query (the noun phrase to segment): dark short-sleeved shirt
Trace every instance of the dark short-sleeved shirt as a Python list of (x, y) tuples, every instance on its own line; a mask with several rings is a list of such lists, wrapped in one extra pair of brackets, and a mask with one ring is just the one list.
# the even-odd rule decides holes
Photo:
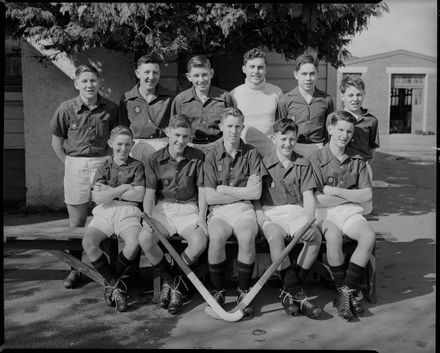
[(116, 187), (125, 184), (130, 184), (134, 186), (145, 186), (145, 176), (143, 164), (139, 161), (130, 157), (128, 157), (127, 161), (118, 166), (112, 158), (103, 162), (98, 168), (94, 177), (93, 185), (98, 182), (112, 187)]
[(318, 184), (318, 189), (321, 193), (324, 186), (327, 185), (347, 189), (359, 189), (368, 188), (372, 186), (366, 165), (366, 161), (358, 154), (349, 154), (344, 161), (341, 161), (333, 155), (330, 149), (329, 142), (323, 148), (313, 154), (310, 159)]
[(133, 133), (135, 139), (146, 139), (164, 137), (165, 135), (163, 131), (168, 125), (170, 117), (172, 101), (174, 97), (173, 93), (169, 90), (158, 84), (156, 87), (156, 92), (154, 98), (148, 103), (139, 91), (139, 83), (129, 91), (124, 94), (121, 98), (119, 106), (120, 113), (119, 120), (119, 124), (130, 127)]
[(55, 112), (50, 124), (50, 128), (53, 135), (63, 138), (63, 145), (66, 155), (73, 157), (95, 157), (104, 156), (110, 154), (111, 150), (107, 143), (111, 131), (118, 123), (118, 105), (98, 94), (97, 107), (91, 110), (85, 105), (80, 96), (75, 97), (60, 104)]
[(276, 151), (272, 151), (271, 153), (263, 157), (262, 187), (262, 195), (260, 201), (262, 206), (279, 206), (289, 204), (298, 204), (303, 205), (303, 192), (315, 189), (317, 185), (310, 161), (298, 154), (292, 152), (290, 165), (286, 169), (277, 156)]
[(298, 127), (298, 143), (308, 144), (313, 143), (319, 143), (324, 142), (326, 138), (325, 125), (327, 116), (334, 111), (334, 105), (331, 97), (327, 94), (315, 88), (310, 105), (301, 94), (297, 86), (295, 88), (283, 95), (278, 102), (276, 116), (277, 120), (284, 118), (294, 118), (295, 121)]
[(204, 176), (204, 186), (215, 189), (219, 185), (224, 185), (236, 187), (242, 187), (246, 186), (248, 180), (251, 175), (261, 175), (261, 157), (257, 151), (253, 146), (246, 144), (241, 140), (238, 150), (234, 159), (227, 153), (224, 146), (223, 137), (215, 142), (214, 146), (207, 154), (205, 160), (203, 172)]
[[(357, 121), (352, 139), (348, 146), (355, 152), (360, 154), (363, 158), (368, 160), (373, 158), (373, 154), (372, 150), (380, 146), (379, 141), (379, 135), (378, 122), (377, 118), (368, 112), (367, 109), (362, 109), (362, 113)], [(334, 113), (332, 113), (327, 117), (327, 121), (326, 125), (328, 126)]]
[(167, 202), (184, 203), (192, 201), (198, 202), (198, 187), (203, 186), (202, 167), (204, 159), (204, 153), (197, 149), (187, 146), (183, 153), (184, 159), (178, 162), (170, 157), (169, 150), (168, 145), (152, 154), (145, 169), (146, 177), (146, 187), (150, 189), (156, 189), (157, 201), (161, 200)]
[(229, 93), (224, 90), (211, 85), (209, 91), (209, 97), (204, 104), (197, 95), (194, 87), (188, 89), (178, 94), (173, 101), (172, 106), (172, 114), (185, 114), (191, 119), (191, 137), (193, 143), (204, 144), (215, 141), (221, 136), (221, 132), (219, 128), (220, 118), (220, 114), (223, 109), (229, 107), (234, 107), (233, 99)]

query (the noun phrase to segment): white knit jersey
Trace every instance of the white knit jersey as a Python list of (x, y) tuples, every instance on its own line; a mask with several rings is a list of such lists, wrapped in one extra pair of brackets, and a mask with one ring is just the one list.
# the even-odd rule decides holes
[(253, 85), (246, 81), (245, 83), (233, 89), (230, 93), (237, 108), (243, 112), (245, 118), (243, 123), (247, 127), (253, 127), (257, 129), (267, 136), (269, 136), (273, 134), (272, 126), (275, 120), (275, 114), (278, 101), (283, 92), (279, 87), (266, 82), (264, 82), (259, 85)]

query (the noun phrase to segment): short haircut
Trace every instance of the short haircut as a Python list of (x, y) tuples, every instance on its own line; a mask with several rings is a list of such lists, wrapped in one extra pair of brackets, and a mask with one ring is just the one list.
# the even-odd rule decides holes
[(176, 128), (187, 128), (191, 129), (191, 123), (190, 119), (187, 115), (183, 114), (177, 114), (172, 116), (171, 115), (168, 126), (171, 128), (175, 129)]
[(294, 71), (298, 72), (303, 64), (311, 64), (315, 66), (317, 72), (318, 70), (318, 65), (317, 61), (312, 55), (308, 54), (303, 54), (296, 59), (294, 65)]
[(222, 110), (220, 114), (220, 121), (223, 122), (228, 116), (239, 117), (241, 118), (242, 122), (244, 122), (244, 116), (242, 112), (238, 108), (232, 107), (227, 107)]
[(346, 89), (350, 86), (353, 86), (360, 90), (365, 91), (365, 84), (361, 77), (352, 75), (346, 75), (342, 80), (340, 85), (340, 89), (341, 93), (345, 93)]
[(298, 128), (295, 122), (291, 119), (287, 118), (282, 118), (284, 119), (277, 120), (273, 125), (274, 134), (275, 133), (285, 134), (288, 131), (292, 131), (297, 134)]
[(192, 67), (200, 68), (206, 67), (210, 69), (211, 69), (211, 63), (209, 59), (205, 56), (201, 55), (198, 55), (191, 57), (187, 64), (187, 72), (189, 73)]
[(88, 64), (84, 64), (86, 65), (80, 65), (76, 68), (75, 73), (75, 79), (78, 79), (81, 74), (85, 72), (89, 72), (93, 73), (99, 78), (100, 75), (99, 72), (96, 67), (93, 66)]
[(119, 125), (115, 127), (111, 130), (109, 141), (113, 141), (117, 136), (122, 135), (126, 135), (131, 137), (132, 140), (133, 138), (133, 133), (130, 128), (129, 128), (125, 126)]
[(150, 54), (144, 55), (140, 57), (137, 61), (137, 67), (138, 67), (143, 64), (149, 64), (147, 63), (157, 64), (159, 65), (161, 61), (160, 57), (156, 54), (152, 53)]
[(253, 48), (245, 53), (243, 56), (243, 64), (246, 65), (247, 61), (257, 58), (263, 58), (266, 64), (266, 56), (265, 52), (258, 48)]
[(354, 125), (355, 125), (357, 121), (355, 117), (350, 113), (345, 111), (335, 111), (330, 121), (331, 125), (336, 125), (338, 121), (345, 121), (353, 124)]

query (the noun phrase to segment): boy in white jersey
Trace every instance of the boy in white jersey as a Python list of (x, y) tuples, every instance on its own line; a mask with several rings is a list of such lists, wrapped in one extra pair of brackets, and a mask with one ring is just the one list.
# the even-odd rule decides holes
[(270, 138), (273, 133), (273, 127), (278, 100), (282, 94), (282, 90), (276, 86), (266, 82), (266, 60), (265, 53), (261, 50), (257, 48), (253, 48), (244, 54), (242, 70), (246, 76), (244, 84), (236, 87), (230, 93), (234, 101), (235, 106), (243, 112), (245, 118), (243, 131), (241, 137), (245, 142), (254, 146), (263, 157), (275, 148)]

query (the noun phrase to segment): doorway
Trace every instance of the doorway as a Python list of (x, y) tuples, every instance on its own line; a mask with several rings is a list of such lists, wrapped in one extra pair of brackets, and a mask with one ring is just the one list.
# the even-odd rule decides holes
[(415, 114), (418, 116), (421, 105), (421, 97), (423, 97), (424, 75), (422, 74), (392, 74), (391, 81), (390, 104), (390, 118), (389, 133), (403, 133), (408, 134), (412, 133), (413, 121)]

